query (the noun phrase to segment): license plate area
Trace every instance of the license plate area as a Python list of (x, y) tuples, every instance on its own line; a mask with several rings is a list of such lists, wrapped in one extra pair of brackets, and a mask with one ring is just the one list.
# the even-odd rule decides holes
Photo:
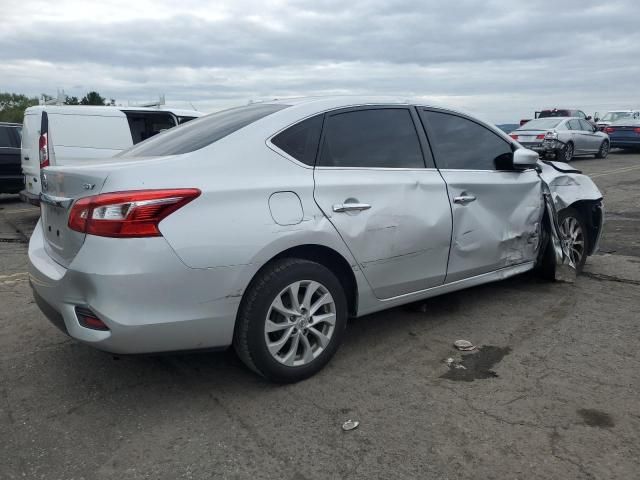
[(64, 248), (65, 242), (68, 229), (67, 224), (67, 211), (65, 208), (42, 203), (41, 206), (41, 210), (42, 224), (45, 237), (49, 245), (59, 252), (63, 252)]

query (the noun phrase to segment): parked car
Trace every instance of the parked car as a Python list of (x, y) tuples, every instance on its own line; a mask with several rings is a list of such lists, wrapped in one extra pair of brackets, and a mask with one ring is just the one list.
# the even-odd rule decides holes
[(162, 131), (203, 115), (200, 111), (133, 107), (92, 106), (55, 106), (41, 105), (27, 108), (25, 112), (21, 162), (25, 188), (20, 194), (23, 201), (37, 204), (41, 190), (40, 179), (40, 171), (43, 166), (54, 165), (63, 165), (80, 159), (109, 157)]
[(43, 175), (42, 214), (29, 243), (29, 271), (37, 303), (46, 315), (69, 335), (97, 348), (118, 354), (233, 347), (253, 371), (277, 382), (297, 381), (318, 372), (330, 359), (342, 340), (348, 316), (358, 316), (522, 273), (545, 263), (549, 257), (549, 218), (545, 213), (542, 187), (549, 184), (572, 260), (579, 269), (597, 247), (602, 224), (601, 194), (591, 180), (565, 164), (538, 163), (538, 154), (523, 148), (495, 127), (459, 112), (401, 100), (331, 97), (257, 103), (212, 114), (153, 137), (111, 158), (46, 168)]
[(608, 126), (615, 122), (620, 121), (618, 120), (636, 119), (640, 118), (640, 110), (617, 110), (615, 111), (610, 111), (608, 112), (600, 118), (599, 113), (596, 113), (594, 120), (597, 126), (600, 130), (604, 130)]
[(12, 194), (17, 193), (23, 188), (24, 184), (23, 177), (21, 173), (20, 158), (21, 124), (0, 122), (0, 193), (7, 193)]
[(605, 128), (605, 132), (609, 135), (612, 148), (619, 148), (640, 150), (640, 118), (628, 117), (617, 121)]
[(589, 155), (593, 154), (597, 158), (606, 158), (610, 149), (610, 142), (607, 134), (600, 131), (584, 119), (567, 117), (546, 117), (531, 120), (508, 135), (524, 146), (537, 152), (544, 156), (555, 156), (559, 161), (568, 162), (576, 156)]
[[(592, 117), (585, 114), (582, 110), (574, 109), (561, 109), (556, 108), (552, 109), (547, 109), (539, 111), (534, 112), (534, 118), (536, 119), (540, 118), (561, 117), (573, 117), (586, 120), (591, 121)], [(520, 120), (520, 126), (532, 120), (530, 119), (524, 119)]]

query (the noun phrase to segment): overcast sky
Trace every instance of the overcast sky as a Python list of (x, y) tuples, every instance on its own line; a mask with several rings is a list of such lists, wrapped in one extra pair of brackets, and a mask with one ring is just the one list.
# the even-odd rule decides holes
[(316, 94), (384, 94), (427, 97), (472, 111), (498, 123), (530, 117), (534, 109), (557, 106), (581, 107), (590, 115), (597, 109), (640, 107), (640, 2), (636, 0), (522, 0), (435, 0), (260, 0), (178, 0), (103, 0), (95, 2), (68, 0), (0, 0), (3, 26), (0, 30), (0, 90), (35, 95), (63, 88), (68, 95), (81, 96), (90, 89), (121, 102), (151, 100), (164, 93), (168, 104), (207, 111), (258, 99)]

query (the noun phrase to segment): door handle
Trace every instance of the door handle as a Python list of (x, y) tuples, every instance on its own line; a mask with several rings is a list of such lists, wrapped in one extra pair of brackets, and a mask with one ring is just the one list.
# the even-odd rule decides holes
[(343, 204), (337, 204), (333, 205), (333, 211), (337, 213), (347, 212), (352, 211), (361, 211), (370, 209), (372, 205), (361, 203), (345, 203)]
[(464, 205), (471, 202), (476, 200), (476, 197), (472, 195), (462, 195), (460, 196), (454, 197), (453, 201), (457, 204), (461, 204)]

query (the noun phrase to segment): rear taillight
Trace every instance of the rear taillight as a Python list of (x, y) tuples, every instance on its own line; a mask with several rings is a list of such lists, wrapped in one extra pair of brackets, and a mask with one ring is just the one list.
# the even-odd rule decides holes
[(510, 137), (515, 140), (518, 140), (518, 135), (516, 134), (509, 134)]
[(74, 203), (70, 211), (68, 225), (71, 230), (98, 236), (124, 238), (149, 237), (162, 236), (157, 224), (169, 215), (199, 196), (201, 192), (197, 189), (164, 189), (160, 190), (143, 190), (108, 193), (82, 198)]
[(45, 132), (40, 135), (39, 140), (39, 152), (40, 168), (44, 168), (50, 165), (49, 157), (48, 138), (48, 134)]
[(606, 134), (613, 133), (615, 130), (615, 128), (611, 127), (606, 127), (604, 130)]
[(543, 140), (545, 138), (545, 134), (540, 134), (536, 136), (536, 139), (541, 140)]
[(634, 128), (634, 132), (637, 134), (640, 134), (640, 128)]

